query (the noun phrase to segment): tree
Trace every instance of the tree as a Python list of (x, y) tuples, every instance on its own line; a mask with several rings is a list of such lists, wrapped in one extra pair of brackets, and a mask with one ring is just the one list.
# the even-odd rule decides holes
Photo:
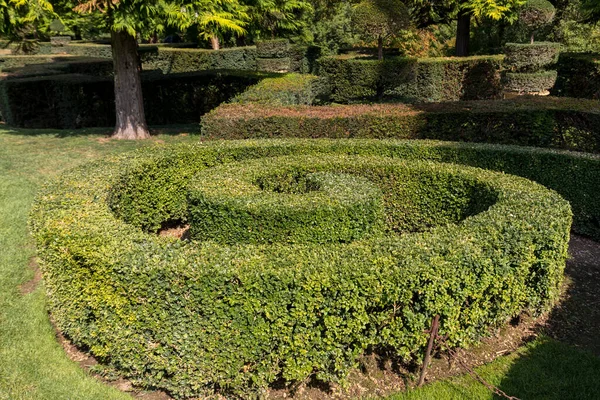
[(114, 69), (114, 79), (116, 115), (116, 124), (113, 137), (120, 139), (138, 139), (150, 137), (145, 116), (140, 74), (141, 66), (138, 53), (137, 35), (147, 35), (163, 31), (166, 23), (179, 24), (184, 20), (183, 14), (185, 10), (177, 7), (175, 3), (168, 3), (164, 0), (86, 0), (75, 7), (75, 10), (83, 14), (100, 16), (103, 24), (111, 32), (111, 41)]
[(307, 15), (313, 11), (311, 3), (306, 0), (246, 0), (246, 4), (250, 7), (250, 13), (253, 35), (256, 38), (264, 38), (265, 33), (273, 39), (280, 35), (284, 35), (288, 36), (292, 35), (303, 34), (308, 25)]
[(555, 7), (547, 0), (528, 0), (519, 12), (519, 19), (524, 25), (530, 29), (531, 34), (530, 43), (534, 44), (534, 35), (536, 30), (551, 23), (556, 13)]
[(378, 45), (378, 59), (383, 60), (383, 47), (386, 40), (398, 34), (400, 30), (408, 27), (409, 23), (408, 12), (404, 4), (397, 0), (364, 0), (355, 6), (353, 16), (353, 24), (364, 39), (369, 40), (376, 40)]
[(187, 28), (193, 25), (196, 25), (200, 34), (200, 38), (209, 40), (213, 49), (218, 50), (220, 47), (220, 41), (224, 32), (229, 32), (239, 36), (246, 34), (246, 27), (250, 18), (248, 7), (237, 0), (194, 0), (180, 6), (186, 11), (183, 13), (184, 19), (179, 25), (183, 28)]
[(18, 42), (20, 47), (26, 52), (36, 46), (36, 43), (40, 33), (40, 28), (55, 15), (53, 9), (52, 4), (46, 0), (0, 0), (0, 34), (11, 42)]
[(434, 2), (430, 0), (407, 0), (411, 11), (411, 17), (416, 21), (419, 28), (442, 23), (448, 23), (457, 19), (456, 50), (456, 56), (468, 56), (469, 52), (469, 43), (472, 17), (479, 18), (488, 18), (494, 20), (506, 19), (509, 22), (514, 22), (517, 18), (516, 10), (527, 0), (442, 0)]
[(596, 23), (600, 20), (600, 0), (582, 0), (581, 5), (581, 9), (585, 16), (585, 22), (589, 22)]

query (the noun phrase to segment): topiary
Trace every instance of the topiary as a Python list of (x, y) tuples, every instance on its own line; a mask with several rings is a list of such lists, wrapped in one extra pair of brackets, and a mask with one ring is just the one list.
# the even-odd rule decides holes
[(378, 60), (383, 59), (383, 49), (384, 41), (394, 36), (409, 25), (409, 15), (406, 6), (401, 2), (397, 0), (364, 0), (355, 6), (352, 19), (353, 24), (364, 40), (377, 40), (378, 44)]
[(554, 18), (556, 11), (553, 5), (548, 0), (528, 0), (519, 13), (519, 19), (524, 25), (530, 29), (531, 33), (531, 43), (534, 44), (534, 35), (536, 30), (550, 23)]

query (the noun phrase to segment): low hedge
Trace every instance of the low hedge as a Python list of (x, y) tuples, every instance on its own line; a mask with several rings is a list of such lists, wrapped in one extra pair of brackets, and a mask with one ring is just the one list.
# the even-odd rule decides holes
[[(114, 97), (114, 85), (111, 77), (76, 74), (63, 74), (59, 75), (26, 77), (17, 79), (5, 79), (0, 81), (0, 108), (4, 121), (11, 126), (29, 128), (53, 128), (62, 129), (101, 126), (113, 126), (115, 120)], [(146, 115), (148, 123), (157, 125), (181, 123), (194, 123), (199, 121), (201, 115), (238, 94), (268, 75), (252, 72), (218, 71), (206, 71), (195, 73), (163, 75), (149, 74), (142, 76), (142, 82)]]
[(408, 102), (432, 102), (462, 100), (492, 99), (501, 97), (500, 68), (503, 56), (493, 56), (458, 58), (426, 58), (422, 59), (402, 58), (387, 59), (383, 61), (364, 59), (355, 59), (342, 56), (323, 58), (319, 60), (319, 74), (328, 78), (332, 86), (332, 101), (339, 103), (347, 103), (396, 99)]
[(329, 87), (328, 83), (324, 78), (312, 75), (304, 74), (287, 74), (281, 76), (264, 79), (244, 92), (234, 98), (231, 102), (238, 103), (247, 103), (277, 105), (311, 105), (322, 102), (327, 101), (329, 93)]
[(600, 54), (561, 53), (558, 63), (556, 67), (558, 71), (558, 78), (555, 86), (552, 92), (555, 95), (582, 98), (600, 99)]
[[(382, 194), (378, 187), (366, 179), (352, 175), (327, 172), (307, 172), (306, 161), (269, 160), (211, 169), (192, 179), (188, 189), (188, 198), (190, 233), (192, 239), (204, 241), (210, 240), (231, 245), (242, 243), (347, 243), (373, 235), (381, 230), (384, 218)], [(321, 160), (312, 159), (312, 166), (323, 164)]]
[[(366, 348), (382, 348), (408, 360), (425, 350), (431, 317), (441, 315), (441, 331), (450, 346), (463, 346), (488, 333), (490, 328), (525, 310), (545, 310), (557, 297), (567, 253), (571, 213), (568, 203), (552, 191), (522, 178), (454, 165), (427, 162), (453, 155), (484, 164), (500, 159), (527, 175), (530, 170), (546, 173), (545, 164), (530, 161), (544, 159), (582, 160), (573, 154), (492, 146), (462, 145), (427, 142), (345, 141), (279, 141), (228, 143), (149, 149), (78, 168), (45, 187), (39, 194), (31, 214), (32, 231), (37, 243), (51, 311), (59, 329), (78, 345), (87, 347), (100, 360), (116, 367), (136, 384), (163, 389), (180, 398), (216, 393), (247, 398), (276, 380), (301, 381), (312, 375), (324, 381), (342, 381)], [(404, 200), (388, 204), (401, 215), (416, 215), (446, 198), (453, 200), (446, 209), (456, 211), (469, 201), (453, 191), (458, 185), (427, 185), (449, 179), (476, 183), (476, 193), (493, 193), (492, 205), (481, 212), (452, 225), (434, 217), (434, 227), (422, 233), (388, 234), (341, 244), (222, 245), (211, 241), (187, 243), (143, 233), (139, 227), (152, 228), (187, 215), (186, 187), (197, 173), (234, 161), (303, 154), (316, 157), (297, 160), (310, 172), (327, 171), (362, 176), (379, 185), (385, 196)], [(410, 201), (422, 199), (420, 206)]]
[(506, 56), (503, 63), (504, 68), (516, 72), (534, 72), (557, 63), (560, 51), (560, 44), (549, 42), (536, 42), (532, 44), (506, 43), (504, 50)]
[(503, 79), (505, 90), (514, 92), (525, 93), (534, 93), (547, 92), (554, 87), (557, 77), (557, 71), (539, 71), (541, 72), (523, 73), (522, 72), (516, 73), (506, 73)]
[[(372, 138), (431, 139), (470, 142), (480, 142), (541, 147), (600, 153), (600, 106), (597, 101), (543, 97), (525, 98), (508, 101), (486, 101), (434, 104), (417, 106), (387, 104), (343, 106), (295, 107), (275, 107), (247, 104), (242, 106), (235, 104), (222, 105), (202, 118), (202, 134), (208, 138), (224, 138), (228, 139), (288, 137), (333, 138)], [(576, 212), (575, 225), (578, 232), (600, 239), (600, 205), (593, 201), (596, 195), (578, 186), (580, 182), (588, 182), (590, 188), (595, 188), (600, 183), (588, 167), (580, 171), (578, 167), (559, 164), (547, 166), (549, 174), (526, 176), (558, 191), (571, 202)], [(505, 164), (501, 162), (497, 165), (491, 163), (490, 168), (503, 170)], [(556, 161), (535, 161), (552, 163)], [(558, 177), (567, 176), (566, 180)]]
[(270, 72), (290, 72), (291, 68), (291, 59), (288, 57), (284, 58), (259, 58), (256, 60), (257, 66), (257, 70), (261, 71)]

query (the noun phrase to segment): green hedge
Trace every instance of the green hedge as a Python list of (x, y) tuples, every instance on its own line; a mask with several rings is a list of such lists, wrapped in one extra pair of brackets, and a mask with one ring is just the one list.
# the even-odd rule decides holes
[(327, 81), (323, 78), (317, 76), (305, 74), (287, 74), (278, 77), (268, 78), (264, 79), (244, 92), (234, 98), (231, 102), (238, 103), (248, 103), (278, 105), (311, 105), (328, 100), (329, 86)]
[(286, 58), (290, 56), (290, 44), (288, 39), (275, 39), (273, 40), (259, 41), (256, 43), (257, 55), (258, 58)]
[(600, 54), (595, 54), (561, 53), (556, 67), (558, 71), (558, 78), (554, 89), (552, 93), (555, 95), (584, 98), (600, 99)]
[(549, 42), (536, 42), (532, 44), (507, 43), (504, 50), (506, 56), (503, 65), (506, 69), (516, 72), (531, 72), (538, 71), (548, 66), (556, 64), (558, 60), (560, 51), (560, 44)]
[[(307, 172), (306, 162), (269, 159), (209, 170), (194, 178), (188, 189), (188, 198), (190, 233), (192, 239), (204, 241), (210, 240), (231, 245), (242, 243), (348, 243), (380, 232), (384, 220), (382, 194), (378, 187), (366, 179), (352, 175), (327, 172)], [(311, 159), (312, 167), (322, 164), (322, 160)]]
[[(242, 106), (234, 104), (220, 106), (202, 118), (202, 134), (209, 138), (224, 138), (228, 139), (286, 137), (325, 138), (375, 138), (432, 139), (456, 141), (479, 142), (542, 147), (600, 153), (600, 103), (592, 100), (562, 99), (545, 97), (515, 99), (511, 101), (486, 101), (422, 105), (417, 107), (404, 105), (371, 105), (302, 107), (273, 107), (247, 104)], [(546, 167), (558, 177), (566, 174), (569, 178), (565, 180), (548, 175), (540, 176), (527, 176), (558, 191), (570, 201), (576, 211), (576, 228), (578, 232), (600, 239), (600, 203), (589, 200), (597, 196), (577, 186), (579, 182), (588, 182), (590, 188), (600, 187), (595, 174), (587, 169), (580, 171), (573, 167), (563, 170), (564, 164)], [(502, 170), (504, 166), (500, 164), (489, 167)]]
[[(420, 355), (426, 346), (430, 321), (435, 314), (441, 314), (441, 331), (450, 346), (465, 346), (524, 309), (543, 311), (557, 298), (567, 252), (571, 214), (568, 203), (549, 189), (517, 177), (467, 167), (426, 161), (459, 158), (474, 164), (500, 160), (524, 174), (548, 172), (542, 160), (562, 160), (568, 163), (585, 158), (567, 153), (500, 147), (425, 142), (347, 141), (281, 141), (273, 142), (216, 143), (186, 147), (154, 148), (85, 166), (64, 175), (39, 193), (30, 220), (39, 251), (49, 306), (58, 327), (76, 344), (87, 347), (99, 360), (112, 365), (137, 384), (163, 389), (180, 398), (215, 393), (248, 397), (276, 380), (301, 381), (312, 375), (324, 381), (342, 381), (360, 354), (369, 348), (382, 348), (406, 359)], [(474, 187), (476, 193), (494, 194), (491, 208), (451, 225), (433, 215), (433, 228), (421, 233), (387, 234), (343, 244), (247, 245), (227, 246), (208, 241), (187, 243), (143, 233), (139, 227), (154, 229), (165, 222), (187, 216), (186, 186), (197, 173), (218, 165), (243, 160), (303, 154), (318, 158), (299, 159), (309, 172), (323, 170), (362, 176), (380, 186), (383, 194), (403, 201), (388, 203), (400, 215), (417, 215), (446, 198), (452, 201), (446, 210), (463, 210), (466, 199), (459, 192), (465, 187)], [(436, 185), (453, 178), (458, 185)]]
[(547, 92), (554, 87), (557, 79), (557, 71), (542, 71), (538, 72), (526, 73), (521, 72), (517, 73), (506, 73), (503, 80), (505, 89), (509, 91), (524, 93), (532, 93)]
[[(28, 77), (19, 79), (7, 79), (0, 81), (0, 108), (4, 121), (11, 126), (30, 128), (55, 128), (59, 129), (114, 125), (115, 116), (114, 103), (114, 85), (111, 77), (96, 76), (77, 74), (65, 74), (61, 75)], [(163, 75), (151, 74), (141, 76), (146, 114), (148, 123), (156, 125), (199, 122), (201, 115), (235, 96), (267, 75), (252, 72), (220, 71), (206, 71), (195, 73)], [(83, 68), (80, 64), (77, 68)]]
[(341, 56), (323, 58), (319, 60), (319, 73), (329, 79), (332, 85), (332, 100), (339, 103), (363, 102), (369, 100), (398, 99), (409, 102), (433, 102), (457, 100), (467, 100), (499, 98), (502, 90), (499, 74), (502, 56), (494, 56), (459, 58), (432, 58), (420, 59), (400, 58), (388, 59), (383, 61), (363, 59), (351, 59)]

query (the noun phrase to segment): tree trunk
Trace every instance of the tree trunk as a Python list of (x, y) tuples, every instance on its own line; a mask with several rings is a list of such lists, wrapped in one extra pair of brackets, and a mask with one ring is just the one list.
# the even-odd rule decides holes
[(378, 60), (383, 60), (383, 39), (380, 35), (378, 38)]
[(530, 44), (534, 44), (534, 32), (531, 33)]
[(145, 116), (140, 74), (141, 66), (139, 60), (136, 39), (125, 30), (111, 33), (112, 50), (114, 69), (114, 83), (116, 114), (116, 124), (113, 137), (119, 139), (142, 139), (150, 137)]
[(216, 36), (211, 36), (210, 39), (211, 46), (213, 50), (218, 50), (220, 49), (220, 45), (219, 38)]
[(461, 57), (465, 57), (469, 55), (470, 26), (471, 22), (471, 14), (468, 12), (460, 11), (458, 18), (457, 28), (456, 43), (456, 56)]

